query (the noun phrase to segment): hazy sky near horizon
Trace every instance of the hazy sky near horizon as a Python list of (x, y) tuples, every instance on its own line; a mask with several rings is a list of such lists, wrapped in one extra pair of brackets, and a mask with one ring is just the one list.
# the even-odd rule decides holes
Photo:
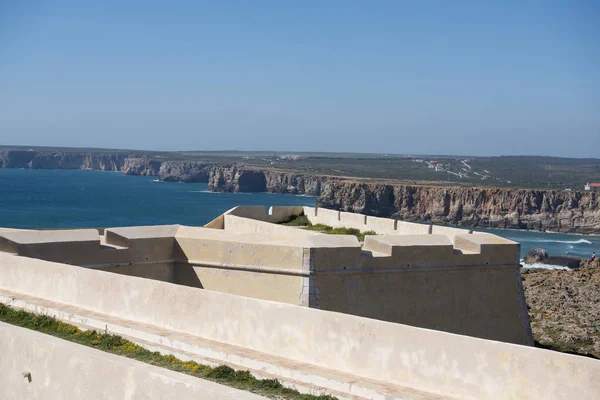
[(596, 1), (333, 1), (106, 1), (98, 2), (57, 0), (52, 2), (0, 0), (0, 144), (179, 150), (253, 150), (369, 152), (379, 153), (496, 155), (523, 154), (600, 158), (600, 2)]

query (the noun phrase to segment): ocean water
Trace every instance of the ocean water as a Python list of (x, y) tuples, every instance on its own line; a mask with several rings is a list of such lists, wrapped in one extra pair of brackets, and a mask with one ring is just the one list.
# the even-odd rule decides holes
[[(259, 193), (240, 193), (234, 194), (209, 192), (206, 183), (186, 184), (171, 182), (160, 182), (154, 177), (128, 176), (115, 172), (60, 170), (0, 169), (0, 227), (25, 228), (68, 228), (107, 227), (162, 224), (203, 225), (222, 213), (237, 205), (314, 205), (317, 197)], [(594, 250), (600, 255), (600, 236), (588, 236), (515, 230), (490, 229), (484, 230), (521, 243), (521, 259), (531, 248), (540, 247), (546, 249), (550, 255), (573, 255), (589, 258)]]
[[(533, 248), (544, 248), (550, 255), (557, 256), (562, 255), (577, 256), (590, 259), (593, 251), (600, 255), (600, 236), (594, 235), (582, 235), (558, 233), (529, 231), (521, 230), (495, 229), (478, 229), (487, 232), (521, 243), (521, 259)], [(557, 267), (539, 264), (533, 265), (525, 265), (525, 267), (533, 267), (542, 268), (555, 269)]]
[(259, 193), (244, 193), (234, 194), (209, 192), (206, 183), (194, 183), (160, 182), (154, 177), (127, 176), (117, 172), (65, 170), (0, 169), (0, 227), (23, 228), (73, 228), (173, 224), (197, 226), (204, 225), (222, 213), (238, 205), (301, 205), (314, 206), (317, 197)]

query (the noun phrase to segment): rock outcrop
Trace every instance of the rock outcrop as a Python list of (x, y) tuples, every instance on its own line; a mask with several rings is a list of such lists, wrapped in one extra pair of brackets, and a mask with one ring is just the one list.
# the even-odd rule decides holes
[(546, 250), (541, 248), (533, 248), (526, 254), (523, 260), (524, 263), (529, 264), (543, 263), (549, 256)]
[(562, 351), (571, 352), (600, 358), (600, 292), (598, 288), (600, 284), (600, 262), (594, 263), (583, 261), (580, 269), (568, 270), (521, 270), (524, 290), (529, 312), (533, 336), (538, 345)]
[(579, 268), (582, 264), (582, 258), (575, 256), (552, 256), (547, 253), (545, 249), (539, 248), (534, 248), (527, 253), (523, 260), (523, 263), (531, 265), (540, 263), (543, 264), (561, 266), (567, 267), (572, 269)]

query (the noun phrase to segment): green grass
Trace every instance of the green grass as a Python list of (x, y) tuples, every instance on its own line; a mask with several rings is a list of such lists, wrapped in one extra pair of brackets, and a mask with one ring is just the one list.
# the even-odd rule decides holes
[(312, 224), (306, 215), (301, 215), (297, 216), (292, 216), (289, 221), (284, 222), (280, 223), (280, 224), (288, 226), (311, 226)]
[(357, 237), (359, 241), (364, 241), (365, 236), (370, 235), (377, 235), (377, 233), (373, 230), (362, 232), (356, 228), (344, 228), (346, 227), (338, 228), (334, 228), (330, 226), (321, 224), (307, 226), (303, 229), (319, 231), (325, 234), (349, 235), (353, 235)]
[(92, 330), (85, 331), (47, 315), (37, 314), (15, 309), (0, 303), (0, 321), (54, 336), (62, 339), (147, 363), (240, 389), (245, 390), (275, 399), (306, 400), (337, 400), (333, 396), (323, 395), (302, 394), (295, 390), (284, 387), (277, 379), (257, 379), (248, 371), (237, 371), (227, 366), (210, 367), (193, 361), (183, 361), (171, 355), (164, 355), (158, 352), (152, 352), (138, 345), (119, 336)]
[(349, 235), (353, 235), (357, 237), (359, 241), (364, 241), (365, 235), (378, 235), (375, 231), (370, 230), (368, 231), (362, 232), (358, 229), (354, 228), (334, 228), (330, 226), (321, 224), (316, 224), (314, 225), (311, 223), (306, 215), (301, 215), (297, 216), (292, 216), (288, 221), (280, 223), (280, 224), (288, 226), (304, 227), (304, 229), (309, 230), (318, 231), (322, 233), (328, 234)]

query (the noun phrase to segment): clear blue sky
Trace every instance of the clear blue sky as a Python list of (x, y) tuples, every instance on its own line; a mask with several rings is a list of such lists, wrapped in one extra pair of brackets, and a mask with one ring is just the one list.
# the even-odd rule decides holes
[(346, 1), (70, 1), (0, 0), (0, 144), (11, 144), (178, 150), (216, 150), (220, 149), (488, 155), (517, 154), (600, 157), (600, 1)]

